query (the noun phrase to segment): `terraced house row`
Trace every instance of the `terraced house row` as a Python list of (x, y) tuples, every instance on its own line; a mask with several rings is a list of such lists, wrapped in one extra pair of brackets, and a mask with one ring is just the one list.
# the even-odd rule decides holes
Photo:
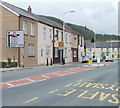
[[(15, 62), (20, 66), (31, 66), (36, 65), (49, 64), (52, 62), (53, 64), (57, 63), (61, 63), (65, 60), (65, 63), (73, 62), (77, 62), (79, 61), (81, 57), (85, 55), (84, 50), (84, 37), (82, 36), (77, 32), (66, 26), (65, 27), (65, 32), (63, 37), (63, 25), (58, 23), (54, 21), (49, 20), (43, 16), (32, 13), (32, 8), (29, 6), (27, 10), (20, 8), (8, 3), (2, 1), (0, 4), (0, 53), (0, 62), (8, 63), (8, 58), (11, 59), (11, 62)], [(16, 31), (23, 30), (24, 32), (24, 47), (22, 48), (11, 48), (7, 46), (7, 32), (10, 31)], [(58, 43), (63, 41), (64, 43), (64, 48), (59, 50)]]

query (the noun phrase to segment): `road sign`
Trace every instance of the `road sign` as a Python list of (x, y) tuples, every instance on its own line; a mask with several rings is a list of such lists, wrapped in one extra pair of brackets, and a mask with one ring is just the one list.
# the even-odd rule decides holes
[(58, 47), (64, 47), (64, 42), (62, 41), (63, 42), (58, 42)]
[(24, 31), (8, 31), (7, 34), (7, 46), (10, 47), (24, 47)]

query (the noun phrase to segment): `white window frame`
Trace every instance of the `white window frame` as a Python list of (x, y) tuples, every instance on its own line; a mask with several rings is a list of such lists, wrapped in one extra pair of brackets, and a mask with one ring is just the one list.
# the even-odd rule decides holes
[(65, 42), (68, 43), (68, 38), (66, 33), (65, 38)]
[(31, 23), (31, 35), (34, 36), (35, 35), (34, 32), (34, 23)]
[(50, 29), (50, 40), (52, 40), (52, 29)]
[(55, 58), (58, 58), (58, 48), (55, 48)]
[(64, 51), (65, 57), (67, 57), (67, 49), (66, 47)]
[(46, 37), (46, 27), (43, 27), (43, 35), (45, 39)]
[(41, 49), (41, 57), (43, 57), (44, 51), (43, 53), (43, 49)]
[(35, 56), (35, 49), (34, 44), (28, 44), (28, 56), (30, 57), (31, 56)]
[(47, 46), (46, 49), (46, 56), (50, 56), (50, 46)]
[(22, 21), (24, 33), (27, 34), (27, 21)]

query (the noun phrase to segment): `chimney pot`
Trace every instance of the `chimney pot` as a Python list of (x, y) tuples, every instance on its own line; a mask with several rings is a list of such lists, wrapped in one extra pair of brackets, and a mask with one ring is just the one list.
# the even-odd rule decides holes
[(28, 9), (28, 13), (29, 11), (31, 14), (32, 10), (32, 9), (29, 5)]

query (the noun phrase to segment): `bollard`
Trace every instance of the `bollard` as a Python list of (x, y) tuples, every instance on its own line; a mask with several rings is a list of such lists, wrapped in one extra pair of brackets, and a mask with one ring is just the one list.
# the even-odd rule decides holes
[(52, 59), (51, 57), (50, 63), (51, 67), (53, 63), (52, 64)]
[(65, 63), (65, 58), (63, 58), (63, 66)]
[(48, 65), (48, 57), (47, 59), (47, 67)]
[(92, 64), (92, 58), (89, 58), (88, 63), (88, 64)]

